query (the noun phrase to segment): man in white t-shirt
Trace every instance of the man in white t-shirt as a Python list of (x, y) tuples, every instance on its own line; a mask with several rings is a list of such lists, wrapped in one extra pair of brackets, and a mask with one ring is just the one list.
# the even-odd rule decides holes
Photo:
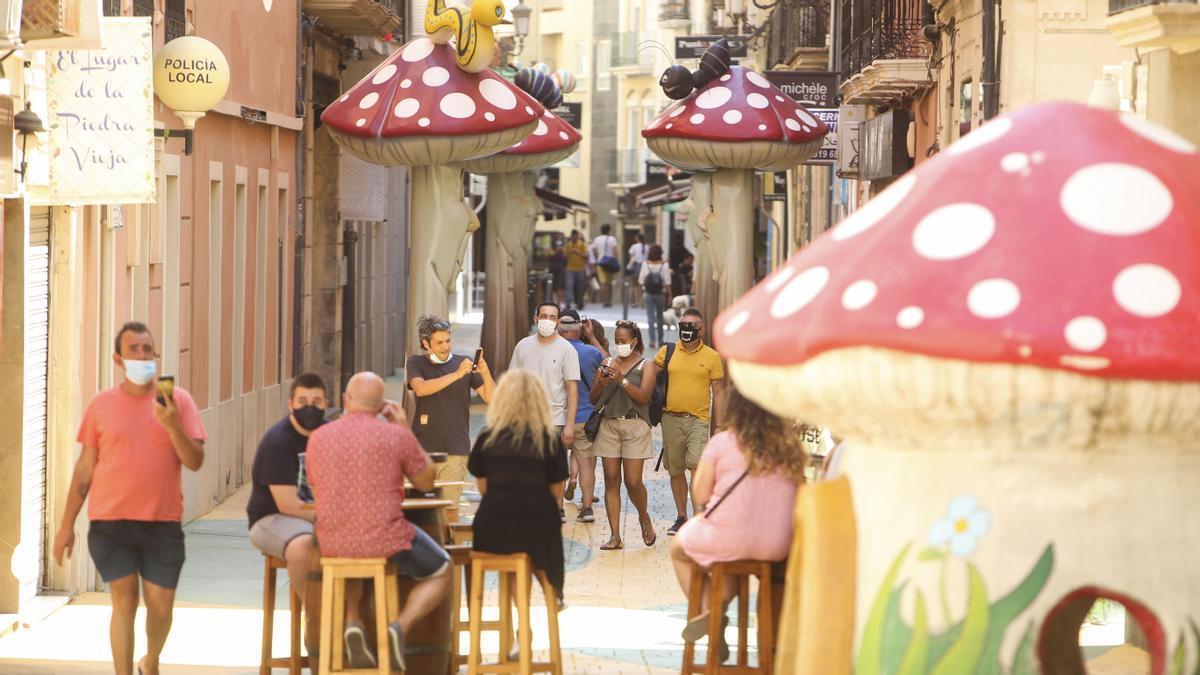
[[(645, 241), (645, 236), (639, 232), (636, 236), (636, 242), (629, 248), (627, 257), (626, 276), (636, 280), (640, 279), (641, 268), (646, 260), (650, 246)], [(642, 291), (640, 283), (631, 283), (628, 288), (630, 295), (630, 306), (640, 306), (642, 302)]]
[(612, 307), (612, 283), (617, 272), (621, 270), (621, 265), (616, 255), (618, 246), (616, 238), (611, 234), (612, 226), (604, 223), (601, 227), (601, 234), (596, 237), (591, 244), (590, 249), (595, 261), (595, 269), (600, 288), (601, 299), (604, 307)]

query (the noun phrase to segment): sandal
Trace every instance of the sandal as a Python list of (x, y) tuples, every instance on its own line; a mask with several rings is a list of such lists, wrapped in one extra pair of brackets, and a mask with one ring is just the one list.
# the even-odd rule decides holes
[(573, 500), (574, 493), (577, 483), (576, 478), (571, 478), (567, 483), (564, 492), (564, 496), (567, 501)]
[(599, 547), (603, 551), (623, 549), (623, 543), (618, 537), (612, 537), (609, 541)]
[(651, 521), (649, 519), (640, 522), (642, 537), (646, 546), (653, 546), (656, 541), (656, 534), (654, 531)]

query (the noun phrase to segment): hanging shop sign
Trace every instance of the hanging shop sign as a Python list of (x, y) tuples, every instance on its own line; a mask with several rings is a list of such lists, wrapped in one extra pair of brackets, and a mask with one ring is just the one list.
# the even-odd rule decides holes
[(50, 196), (55, 203), (86, 204), (120, 204), (151, 203), (155, 201), (155, 186), (152, 67), (152, 32), (149, 18), (141, 17), (104, 18), (103, 48), (95, 50), (65, 50), (48, 52), (48, 111), (50, 134)]
[(839, 73), (829, 71), (798, 71), (774, 70), (765, 72), (767, 80), (793, 99), (809, 108), (836, 108), (838, 104), (839, 88)]
[(859, 178), (863, 180), (873, 180), (891, 178), (906, 172), (912, 165), (908, 152), (907, 132), (912, 116), (910, 111), (899, 109), (886, 112), (866, 121), (863, 127), (863, 141)]
[(565, 102), (553, 109), (552, 112), (576, 129), (582, 129), (582, 103), (578, 102)]
[(838, 109), (839, 117), (837, 131), (838, 154), (837, 169), (838, 175), (844, 178), (854, 178), (859, 175), (860, 165), (860, 156), (862, 144), (862, 128), (866, 120), (866, 105), (843, 105)]
[(764, 180), (764, 192), (763, 199), (768, 202), (779, 201), (786, 201), (788, 193), (788, 176), (787, 172), (775, 172), (769, 174), (769, 178)]
[(186, 129), (192, 129), (196, 121), (223, 99), (228, 88), (230, 79), (230, 71), (227, 59), (218, 47), (208, 40), (195, 36), (184, 36), (175, 39), (165, 45), (157, 54), (154, 63), (154, 86), (156, 95), (183, 120)]
[(695, 35), (675, 37), (675, 59), (700, 59), (712, 44), (723, 38), (728, 42), (730, 58), (746, 58), (748, 53), (747, 48), (748, 36)]
[(824, 122), (830, 130), (823, 138), (821, 146), (817, 153), (803, 164), (810, 165), (823, 165), (830, 166), (836, 164), (838, 153), (838, 142), (839, 110), (835, 108), (810, 108), (809, 112)]

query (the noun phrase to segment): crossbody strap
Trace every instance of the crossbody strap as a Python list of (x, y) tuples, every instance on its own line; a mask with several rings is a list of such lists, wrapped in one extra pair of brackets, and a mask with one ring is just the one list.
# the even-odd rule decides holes
[(711, 516), (713, 513), (748, 475), (749, 469), (745, 470), (718, 501), (710, 507), (706, 508), (704, 515), (706, 518)]

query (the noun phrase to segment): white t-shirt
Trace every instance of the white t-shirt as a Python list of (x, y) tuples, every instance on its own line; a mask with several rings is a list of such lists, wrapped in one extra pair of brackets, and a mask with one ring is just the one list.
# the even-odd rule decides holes
[(645, 280), (649, 272), (655, 272), (660, 274), (663, 283), (664, 293), (669, 294), (671, 287), (671, 270), (665, 261), (657, 263), (647, 262), (642, 265), (638, 278), (639, 285), (644, 287)]
[(644, 243), (634, 243), (629, 250), (629, 260), (634, 263), (640, 264), (645, 262), (648, 253), (649, 245)]
[(597, 261), (607, 256), (616, 257), (617, 241), (614, 235), (599, 235), (594, 240), (591, 247)]
[(554, 424), (561, 426), (566, 424), (568, 399), (566, 387), (566, 382), (575, 380), (578, 395), (588, 395), (587, 393), (578, 391), (580, 376), (578, 353), (568, 340), (556, 335), (556, 340), (544, 345), (536, 334), (524, 338), (517, 343), (508, 368), (524, 368), (536, 374), (549, 391), (551, 408)]

